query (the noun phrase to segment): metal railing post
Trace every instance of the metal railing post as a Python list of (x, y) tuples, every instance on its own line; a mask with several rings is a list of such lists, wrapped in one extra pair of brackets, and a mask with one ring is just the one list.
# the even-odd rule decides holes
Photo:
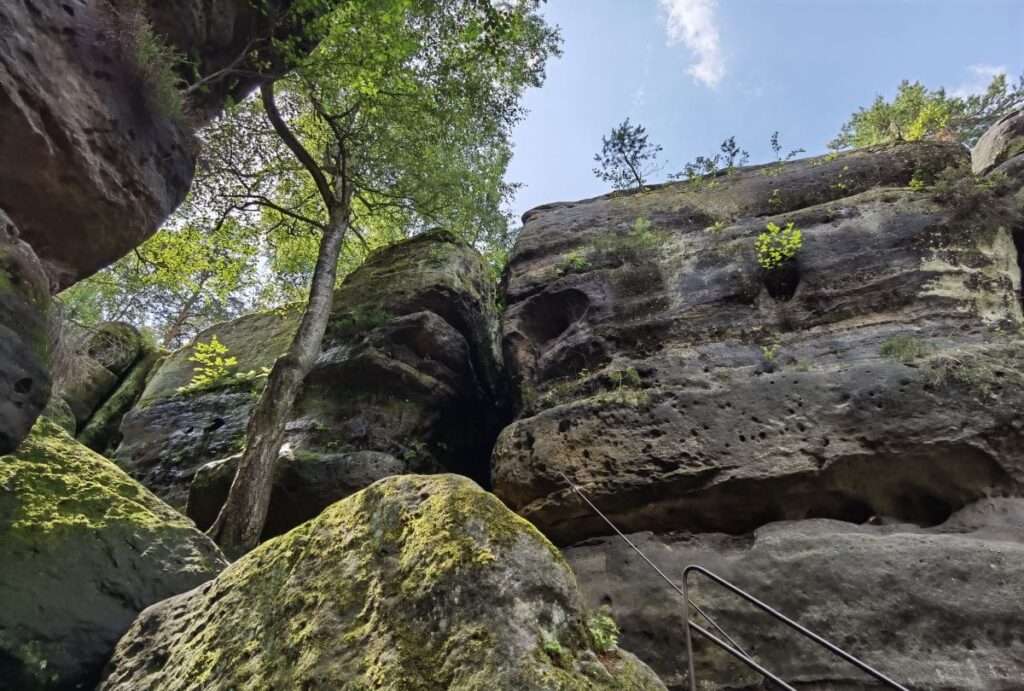
[(688, 667), (688, 672), (690, 691), (697, 691), (691, 629), (690, 624), (688, 587), (687, 580), (684, 572), (684, 577), (682, 581), (683, 603), (685, 639)]

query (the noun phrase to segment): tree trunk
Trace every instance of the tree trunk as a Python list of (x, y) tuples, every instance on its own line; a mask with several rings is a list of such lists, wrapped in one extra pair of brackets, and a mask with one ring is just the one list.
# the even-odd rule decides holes
[(200, 283), (186, 301), (165, 333), (161, 343), (161, 347), (169, 349), (179, 336), (186, 321), (190, 317), (194, 306), (201, 294), (208, 276), (204, 276)]
[(273, 482), (274, 470), (281, 444), (285, 425), (303, 381), (318, 355), (331, 311), (339, 253), (348, 227), (348, 201), (331, 210), (331, 219), (322, 236), (308, 300), (300, 324), (287, 353), (276, 361), (248, 425), (245, 449), (226, 501), (216, 520), (207, 533), (222, 549), (229, 559), (236, 559), (257, 546), (265, 523)]

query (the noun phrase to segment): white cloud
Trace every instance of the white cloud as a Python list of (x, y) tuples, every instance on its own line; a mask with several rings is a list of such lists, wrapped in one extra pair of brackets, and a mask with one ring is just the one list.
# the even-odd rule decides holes
[(713, 88), (718, 84), (725, 74), (725, 63), (719, 45), (719, 33), (715, 21), (715, 12), (717, 0), (659, 0), (667, 15), (666, 28), (669, 44), (683, 43), (694, 55), (695, 60), (688, 69), (688, 73), (698, 82)]
[(1001, 74), (1007, 74), (1009, 73), (1005, 65), (972, 65), (967, 69), (973, 75), (970, 80), (962, 84), (952, 91), (952, 95), (962, 98), (973, 95), (984, 94), (993, 78)]

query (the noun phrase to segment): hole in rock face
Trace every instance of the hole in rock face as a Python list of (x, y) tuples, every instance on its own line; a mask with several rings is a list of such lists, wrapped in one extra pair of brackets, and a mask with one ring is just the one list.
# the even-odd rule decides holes
[(581, 319), (585, 313), (590, 301), (586, 294), (576, 289), (569, 289), (556, 292), (541, 294), (531, 299), (524, 309), (520, 321), (520, 327), (530, 340), (538, 344), (544, 344), (560, 336), (573, 324)]
[(806, 512), (804, 517), (808, 519), (817, 518), (825, 518), (860, 524), (867, 522), (874, 514), (871, 506), (864, 501), (853, 497), (830, 495), (822, 498), (820, 502), (811, 506)]
[(19, 394), (28, 394), (32, 387), (32, 380), (29, 378), (23, 378), (18, 380), (14, 384), (14, 391)]
[(795, 258), (791, 258), (781, 265), (764, 273), (764, 284), (770, 296), (777, 301), (787, 301), (793, 297), (799, 284), (799, 264)]

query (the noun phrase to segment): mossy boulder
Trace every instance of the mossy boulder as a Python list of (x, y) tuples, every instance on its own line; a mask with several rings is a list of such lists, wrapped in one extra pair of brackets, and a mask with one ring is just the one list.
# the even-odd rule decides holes
[(11, 452), (28, 433), (35, 419), (46, 405), (50, 397), (51, 379), (47, 366), (49, 361), (48, 319), (50, 300), (48, 280), (38, 259), (29, 245), (21, 240), (12, 221), (0, 209), (0, 453)]
[(95, 684), (118, 639), (144, 607), (190, 589), (215, 576), (226, 564), (217, 547), (188, 521), (139, 485), (108, 460), (85, 448), (49, 419), (41, 418), (14, 455), (0, 456), (0, 684), (19, 689), (76, 688)]
[(56, 425), (72, 435), (76, 434), (77, 424), (74, 414), (69, 405), (65, 400), (58, 395), (52, 395), (47, 405), (42, 412), (41, 416), (55, 423)]
[(119, 382), (116, 388), (91, 416), (88, 422), (77, 435), (80, 442), (100, 453), (106, 453), (116, 447), (121, 438), (119, 429), (122, 418), (140, 397), (150, 376), (165, 353), (157, 350), (145, 349)]
[(331, 507), (315, 519), (267, 543), (233, 564), (216, 580), (147, 609), (120, 641), (102, 688), (108, 691), (145, 688), (178, 689), (300, 688), (311, 689), (664, 689), (652, 672), (628, 653), (616, 650), (595, 651), (587, 624), (588, 616), (572, 574), (558, 551), (527, 523), (466, 478), (451, 475), (405, 476), (384, 479)]

